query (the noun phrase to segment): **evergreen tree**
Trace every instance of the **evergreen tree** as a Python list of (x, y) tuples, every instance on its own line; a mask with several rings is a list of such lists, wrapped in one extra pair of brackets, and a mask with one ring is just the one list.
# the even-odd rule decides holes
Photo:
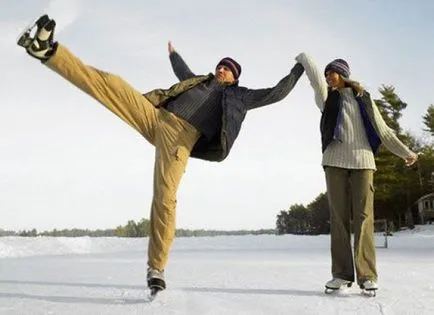
[(428, 129), (424, 129), (424, 130), (429, 132), (433, 137), (434, 135), (434, 105), (430, 105), (427, 110), (427, 112), (423, 117), (423, 122), (427, 128)]
[(138, 223), (137, 227), (138, 231), (138, 237), (144, 237), (149, 236), (149, 220), (148, 220), (144, 218)]
[(139, 232), (138, 227), (135, 221), (133, 220), (129, 220), (131, 221), (128, 221), (126, 226), (125, 227), (125, 236), (128, 237), (137, 237), (139, 236)]
[(328, 234), (330, 231), (330, 212), (328, 200), (326, 193), (322, 193), (312, 202), (307, 206), (311, 214), (311, 234)]
[(311, 232), (311, 218), (310, 211), (304, 205), (300, 204), (293, 204), (288, 211), (281, 211), (277, 217), (276, 224), (276, 230), (277, 234), (307, 234)]
[[(396, 156), (383, 147), (381, 147), (376, 158), (377, 170), (374, 177), (375, 197), (375, 213), (377, 218), (384, 218), (395, 219), (410, 209), (412, 204), (412, 198), (408, 191), (415, 180), (415, 176), (406, 167), (402, 159)], [(402, 115), (402, 111), (407, 107), (407, 103), (403, 102), (396, 93), (394, 86), (387, 86), (383, 85), (379, 90), (383, 98), (375, 101), (382, 115), (388, 126), (394, 130), (398, 138), (405, 144), (411, 148), (414, 146), (415, 140), (408, 134), (404, 134), (398, 120)]]
[(300, 204), (296, 204), (291, 206), (289, 212), (289, 216), (290, 232), (294, 234), (306, 234), (310, 233), (311, 227), (311, 217), (310, 212), (304, 205)]
[(382, 96), (382, 98), (378, 100), (375, 100), (375, 102), (379, 108), (388, 126), (395, 130), (399, 135), (401, 132), (401, 127), (398, 122), (402, 115), (402, 111), (407, 107), (407, 103), (403, 102), (396, 93), (394, 86), (389, 86), (383, 85), (379, 90)]
[(288, 228), (288, 212), (284, 210), (281, 210), (279, 214), (277, 215), (276, 226), (276, 232), (278, 235), (285, 234), (289, 233)]

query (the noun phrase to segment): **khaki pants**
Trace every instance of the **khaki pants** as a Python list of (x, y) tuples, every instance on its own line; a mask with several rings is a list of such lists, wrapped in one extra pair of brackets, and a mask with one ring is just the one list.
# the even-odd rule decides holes
[(373, 204), (374, 200), (373, 177), (373, 170), (354, 170), (332, 167), (325, 167), (325, 171), (330, 212), (332, 272), (333, 277), (347, 280), (354, 281), (354, 273), (353, 258), (351, 246), (351, 233), (350, 229), (351, 209), (353, 213), (354, 235), (354, 261), (358, 285), (362, 284), (366, 280), (372, 280), (377, 281), (376, 260), (374, 237), (374, 221)]
[(84, 64), (63, 46), (59, 45), (55, 54), (45, 63), (48, 67), (85, 92), (97, 100), (135, 129), (152, 144), (155, 146), (154, 187), (150, 219), (150, 233), (148, 251), (148, 265), (159, 270), (164, 270), (175, 233), (176, 196), (178, 187), (185, 169), (192, 149), (200, 134), (197, 130), (185, 121), (162, 109), (157, 109), (139, 92), (118, 76), (98, 70)]

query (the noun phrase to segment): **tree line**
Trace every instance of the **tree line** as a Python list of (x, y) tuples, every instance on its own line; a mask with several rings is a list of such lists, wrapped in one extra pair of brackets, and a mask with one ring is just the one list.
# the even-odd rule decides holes
[[(415, 203), (420, 197), (434, 191), (434, 105), (430, 105), (421, 120), (426, 127), (422, 130), (427, 134), (426, 138), (418, 139), (402, 129), (399, 122), (403, 111), (408, 105), (400, 99), (393, 86), (383, 86), (379, 90), (381, 97), (375, 101), (385, 121), (395, 132), (399, 139), (415, 152), (420, 153), (418, 161), (411, 167), (406, 167), (403, 161), (382, 147), (376, 157), (377, 170), (374, 177), (375, 196), (374, 205), (376, 219), (386, 219), (392, 223), (392, 228), (399, 229), (404, 223), (411, 228), (418, 223), (417, 207)], [(277, 214), (276, 223), (276, 234), (329, 234), (329, 207), (326, 193), (321, 193), (309, 205), (295, 204), (290, 206), (288, 210), (282, 210)]]
[[(255, 235), (260, 234), (274, 234), (276, 230), (272, 229), (248, 230), (225, 231), (223, 230), (214, 230), (196, 229), (192, 230), (188, 229), (176, 229), (176, 237), (194, 237), (211, 236), (234, 235), (246, 235), (251, 234)], [(150, 230), (150, 223), (148, 219), (143, 218), (138, 223), (133, 220), (128, 221), (126, 225), (117, 227), (114, 232), (114, 236), (121, 237), (145, 237), (149, 236)]]
[[(85, 236), (96, 237), (149, 237), (149, 220), (144, 218), (138, 221), (130, 220), (125, 225), (121, 225), (113, 229), (100, 229), (96, 230), (82, 229), (65, 229), (39, 232), (35, 229), (18, 231), (19, 232), (7, 231), (0, 229), (0, 236), (11, 236), (34, 237), (39, 236), (62, 237), (81, 237)], [(237, 230), (227, 231), (223, 230), (187, 229), (176, 229), (176, 237), (200, 237), (209, 236), (240, 235), (250, 235), (271, 234), (275, 234), (275, 229), (243, 230)]]

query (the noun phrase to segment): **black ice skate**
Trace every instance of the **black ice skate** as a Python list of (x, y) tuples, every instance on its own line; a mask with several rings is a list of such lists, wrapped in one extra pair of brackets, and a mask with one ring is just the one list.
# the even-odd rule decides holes
[(48, 15), (43, 15), (37, 19), (34, 23), (30, 24), (20, 35), (17, 40), (18, 45), (25, 48), (28, 54), (44, 62), (54, 53), (56, 45), (53, 41), (54, 31), (56, 25), (55, 21), (49, 18)]
[(164, 270), (160, 271), (156, 269), (150, 268), (148, 268), (147, 273), (147, 283), (150, 290), (150, 299), (153, 300), (157, 296), (158, 292), (162, 291), (162, 290), (166, 289), (166, 285), (164, 277)]

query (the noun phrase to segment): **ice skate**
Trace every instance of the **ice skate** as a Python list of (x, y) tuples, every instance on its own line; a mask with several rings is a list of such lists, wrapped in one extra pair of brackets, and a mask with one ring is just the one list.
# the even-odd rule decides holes
[(330, 294), (337, 291), (342, 289), (351, 287), (353, 282), (346, 280), (338, 278), (333, 278), (333, 279), (327, 282), (325, 286), (325, 292), (326, 294)]
[(376, 290), (378, 290), (378, 286), (376, 282), (371, 280), (365, 280), (360, 286), (361, 289), (363, 294), (370, 297), (375, 297), (376, 295)]
[(155, 299), (158, 293), (166, 288), (166, 285), (164, 277), (164, 270), (160, 271), (156, 269), (150, 268), (148, 268), (147, 273), (147, 283), (150, 290), (150, 297), (151, 301)]
[(30, 24), (20, 35), (17, 40), (18, 45), (25, 48), (28, 54), (37, 59), (44, 61), (48, 60), (53, 53), (56, 45), (53, 41), (54, 34), (54, 30), (56, 25), (55, 21), (49, 18), (48, 15), (43, 15), (37, 19), (34, 23)]

